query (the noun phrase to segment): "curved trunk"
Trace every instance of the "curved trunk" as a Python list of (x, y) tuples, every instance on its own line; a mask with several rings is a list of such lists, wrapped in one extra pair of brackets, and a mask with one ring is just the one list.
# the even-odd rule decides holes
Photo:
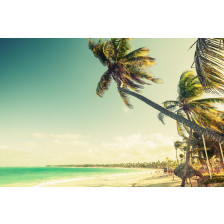
[(190, 156), (190, 150), (192, 135), (192, 129), (190, 129), (189, 137), (188, 142), (186, 156), (186, 158), (184, 172), (182, 180), (181, 187), (184, 187), (185, 186), (185, 182), (187, 174), (188, 166), (189, 166)]
[[(190, 153), (191, 141), (193, 133), (193, 129), (191, 128), (190, 130), (188, 142), (186, 155), (185, 166), (184, 173), (181, 185), (181, 187), (184, 187), (185, 186), (185, 182), (187, 175), (187, 171), (189, 166), (190, 160)], [(189, 121), (193, 120), (190, 117), (190, 116), (188, 112), (185, 112)]]
[(200, 126), (195, 123), (190, 121), (185, 118), (174, 113), (168, 110), (156, 103), (139, 94), (136, 93), (120, 87), (118, 87), (119, 90), (124, 92), (125, 93), (133, 96), (144, 102), (165, 115), (189, 127), (195, 131), (212, 139), (221, 143), (224, 143), (224, 138), (220, 135), (216, 133), (215, 132), (204, 128)]
[(207, 152), (206, 143), (205, 142), (204, 135), (202, 135), (203, 142), (206, 156), (207, 166), (209, 171), (210, 179), (212, 179), (211, 169), (208, 157)]

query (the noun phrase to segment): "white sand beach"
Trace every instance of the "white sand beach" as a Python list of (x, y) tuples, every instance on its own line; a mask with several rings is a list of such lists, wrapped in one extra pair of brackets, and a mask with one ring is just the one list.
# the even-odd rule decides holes
[(134, 173), (119, 174), (102, 176), (98, 177), (71, 179), (59, 181), (55, 181), (43, 183), (35, 186), (38, 187), (176, 187), (180, 186), (181, 182), (181, 179), (175, 176), (169, 176), (166, 174), (164, 174), (163, 170), (157, 170), (155, 171), (143, 169), (142, 172)]

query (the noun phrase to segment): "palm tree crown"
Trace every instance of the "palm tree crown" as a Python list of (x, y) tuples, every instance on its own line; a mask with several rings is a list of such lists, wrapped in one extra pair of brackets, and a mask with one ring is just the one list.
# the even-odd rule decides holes
[[(181, 75), (180, 80), (178, 86), (178, 95), (177, 100), (173, 101), (165, 101), (163, 104), (166, 109), (170, 110), (183, 117), (185, 117), (199, 125), (208, 128), (215, 130), (213, 131), (218, 131), (217, 126), (218, 123), (223, 123), (220, 114), (224, 114), (222, 111), (218, 111), (214, 104), (215, 103), (224, 103), (224, 98), (202, 98), (202, 96), (205, 92), (197, 77), (193, 71), (186, 71)], [(177, 127), (178, 133), (183, 137), (185, 129), (189, 133), (189, 129), (187, 126), (177, 122)], [(161, 113), (159, 113), (158, 117), (164, 124), (164, 115)], [(216, 124), (213, 122), (215, 117)]]
[[(105, 92), (108, 89), (113, 77), (119, 88), (121, 86), (127, 89), (129, 88), (137, 92), (144, 87), (141, 86), (145, 84), (150, 84), (144, 81), (148, 80), (157, 83), (161, 83), (160, 79), (154, 77), (145, 69), (156, 63), (155, 62), (155, 59), (148, 56), (149, 52), (147, 48), (143, 47), (133, 51), (131, 51), (130, 38), (112, 38), (108, 40), (103, 41), (101, 38), (96, 44), (92, 39), (89, 39), (89, 48), (102, 64), (108, 68), (106, 72), (102, 76), (99, 82), (97, 87), (96, 92), (98, 96), (102, 97)], [(118, 91), (122, 99), (127, 106), (131, 108), (132, 106), (129, 101), (126, 93), (122, 92), (118, 87)]]

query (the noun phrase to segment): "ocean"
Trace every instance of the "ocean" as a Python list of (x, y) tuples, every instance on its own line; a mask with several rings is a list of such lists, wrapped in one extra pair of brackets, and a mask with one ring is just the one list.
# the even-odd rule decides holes
[(0, 167), (0, 187), (16, 187), (41, 186), (48, 185), (55, 182), (60, 182), (73, 180), (90, 179), (96, 177), (102, 176), (117, 175), (121, 175), (131, 173), (142, 172), (138, 169), (132, 169), (110, 168), (83, 168), (51, 167)]

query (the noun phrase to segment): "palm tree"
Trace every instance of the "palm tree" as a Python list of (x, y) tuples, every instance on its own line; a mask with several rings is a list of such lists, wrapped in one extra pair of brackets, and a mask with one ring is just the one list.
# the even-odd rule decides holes
[(195, 66), (197, 74), (198, 77), (202, 85), (206, 90), (214, 92), (224, 92), (224, 73), (223, 75), (224, 67), (224, 38), (198, 38), (196, 42), (196, 49), (194, 59)]
[[(216, 119), (213, 119), (209, 121), (206, 122), (208, 122), (207, 126), (209, 126), (214, 130), (220, 134), (223, 135), (224, 125), (224, 113), (222, 112), (218, 112), (216, 115)], [(218, 148), (219, 153), (218, 153), (222, 162), (222, 166), (224, 167), (224, 158), (223, 154), (222, 145), (221, 143), (215, 143), (215, 147), (216, 149)]]
[(181, 164), (183, 161), (185, 156), (183, 156), (185, 155), (181, 153), (182, 154), (179, 154)]
[[(211, 179), (212, 178), (211, 167), (211, 157), (213, 157), (215, 153), (211, 154), (211, 146), (212, 143), (214, 145), (215, 142), (208, 138), (205, 139), (204, 137), (200, 135), (195, 132), (194, 132), (192, 136), (191, 145), (192, 149), (191, 150), (191, 157), (199, 159), (200, 163), (203, 164), (205, 159), (209, 173)], [(205, 142), (206, 139), (206, 144)]]
[(182, 144), (183, 143), (179, 141), (175, 141), (174, 144), (174, 146), (176, 150), (176, 158), (178, 165), (179, 163), (179, 162), (177, 154), (177, 151), (180, 147), (181, 149)]
[[(112, 38), (108, 41), (109, 40), (102, 41), (102, 38), (96, 43), (91, 39), (89, 39), (89, 48), (100, 61), (103, 65), (107, 66), (107, 71), (103, 74), (97, 87), (96, 92), (99, 97), (102, 97), (105, 92), (108, 88), (113, 78), (119, 87), (121, 83), (124, 88), (128, 89), (128, 88), (139, 93), (139, 89), (143, 89), (142, 85), (146, 84), (150, 84), (144, 81), (151, 81), (157, 83), (161, 83), (161, 80), (152, 76), (146, 69), (155, 63), (155, 59), (148, 56), (149, 52), (147, 48), (143, 47), (133, 51), (131, 51), (130, 38)], [(132, 108), (126, 93), (122, 91), (118, 88), (118, 91), (122, 99), (128, 108)]]
[[(91, 39), (89, 39), (89, 48), (100, 61), (104, 65), (108, 67), (107, 71), (103, 75), (97, 87), (97, 95), (102, 97), (104, 93), (108, 88), (111, 82), (112, 77), (117, 84), (119, 92), (123, 100), (127, 106), (132, 107), (128, 100), (127, 94), (135, 97), (157, 110), (184, 125), (189, 127), (194, 130), (219, 142), (224, 142), (224, 138), (211, 130), (206, 129), (187, 119), (181, 116), (170, 111), (156, 103), (137, 93), (138, 89), (142, 88), (142, 85), (147, 83), (141, 79), (146, 79), (158, 83), (160, 82), (160, 80), (151, 76), (144, 68), (149, 67), (154, 63), (154, 59), (150, 57), (146, 56), (150, 51), (146, 48), (140, 48), (131, 52), (130, 51), (131, 48), (129, 43), (130, 39), (126, 38), (111, 38), (110, 41), (104, 40), (106, 41), (99, 40), (97, 44)], [(132, 89), (137, 92), (128, 91), (128, 88)], [(133, 80), (138, 83), (139, 84), (134, 84)]]
[[(192, 144), (192, 151), (191, 153), (195, 155), (196, 154), (197, 154), (197, 158), (199, 159), (201, 163), (204, 163), (204, 160), (207, 161), (207, 165), (210, 176), (211, 174), (211, 166), (213, 171), (212, 159), (217, 156), (220, 157), (219, 153), (216, 152), (219, 152), (217, 143), (211, 140), (212, 139), (204, 138), (203, 140), (203, 137), (196, 133), (194, 133), (192, 139), (191, 146)], [(204, 150), (204, 142), (206, 139), (206, 150)]]
[[(177, 114), (188, 119), (188, 120), (197, 124), (205, 128), (210, 129), (213, 127), (207, 125), (209, 121), (214, 120), (215, 116), (220, 111), (217, 111), (213, 104), (216, 103), (220, 103), (224, 102), (224, 98), (204, 98), (206, 99), (201, 98), (204, 93), (204, 90), (197, 77), (192, 71), (186, 71), (181, 75), (180, 80), (178, 86), (178, 96), (176, 101), (165, 101), (163, 104), (165, 108), (175, 112)], [(185, 170), (181, 186), (185, 186), (185, 181), (186, 177), (187, 169), (189, 165), (190, 157), (190, 149), (192, 136), (193, 132), (193, 128), (189, 129), (186, 125), (181, 123), (177, 121), (177, 129), (179, 134), (184, 137), (184, 130), (186, 130), (189, 135), (187, 147), (186, 157)], [(164, 114), (160, 112), (158, 116), (160, 120), (164, 123)]]

